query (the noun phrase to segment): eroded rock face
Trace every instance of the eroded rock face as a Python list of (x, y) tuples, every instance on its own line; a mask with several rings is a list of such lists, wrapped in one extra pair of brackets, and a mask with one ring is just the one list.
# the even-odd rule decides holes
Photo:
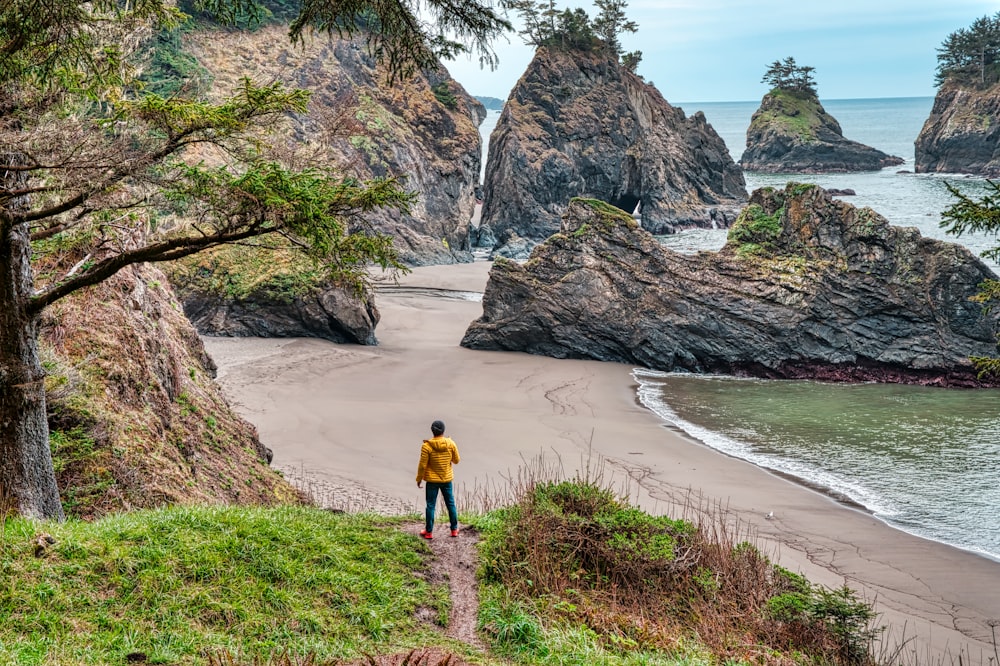
[(105, 282), (65, 298), (46, 311), (39, 344), (47, 367), (46, 392), (53, 455), (62, 501), (68, 514), (89, 519), (113, 512), (181, 503), (279, 504), (297, 500), (300, 494), (268, 467), (271, 452), (261, 444), (254, 426), (235, 414), (214, 380), (215, 366), (192, 325), (187, 321), (164, 274), (154, 266), (129, 266)]
[(214, 76), (214, 94), (222, 95), (236, 87), (245, 72), (254, 72), (255, 80), (279, 80), (312, 92), (308, 115), (291, 118), (290, 126), (284, 129), (290, 150), (301, 156), (319, 160), (361, 180), (392, 175), (405, 177), (404, 187), (419, 194), (409, 213), (388, 209), (365, 214), (377, 230), (392, 236), (403, 262), (412, 266), (473, 261), (468, 232), (475, 204), (474, 190), (479, 180), (482, 141), (477, 127), (485, 117), (485, 109), (442, 69), (389, 85), (386, 71), (369, 56), (363, 39), (345, 40), (315, 35), (301, 44), (291, 45), (284, 26), (268, 26), (252, 32), (212, 30), (193, 33), (185, 38), (185, 46)]
[(532, 240), (542, 240), (559, 229), (561, 216), (574, 195), (601, 199), (631, 213), (640, 203), (642, 226), (655, 233), (668, 233), (678, 228), (728, 226), (747, 197), (742, 173), (732, 160), (725, 145), (700, 112), (690, 118), (666, 102), (656, 89), (621, 68), (615, 60), (598, 53), (569, 52), (541, 47), (511, 93), (491, 137), (485, 177), (482, 222), (490, 226), (503, 243), (511, 232)]
[[(269, 137), (292, 163), (330, 167), (339, 173), (362, 179), (400, 177), (404, 188), (418, 195), (407, 212), (389, 208), (362, 214), (372, 230), (391, 236), (402, 263), (413, 266), (473, 261), (470, 227), (480, 169), (481, 139), (477, 127), (485, 117), (485, 109), (442, 69), (388, 85), (386, 71), (369, 56), (363, 40), (328, 39), (317, 35), (300, 45), (291, 45), (282, 26), (269, 26), (253, 32), (209, 30), (187, 34), (184, 45), (214, 76), (213, 96), (221, 96), (238, 86), (243, 72), (254, 71), (257, 79), (278, 80), (312, 91), (307, 115), (290, 115)], [(318, 337), (341, 343), (377, 344), (374, 331), (380, 317), (371, 293), (358, 293), (333, 282), (308, 262), (295, 260), (287, 254), (251, 252), (230, 248), (189, 257), (167, 268), (188, 315), (201, 333), (213, 335), (282, 337), (289, 336)]]
[(376, 345), (375, 327), (379, 320), (379, 314), (370, 296), (362, 300), (340, 287), (330, 287), (287, 302), (281, 299), (272, 298), (265, 292), (254, 294), (246, 299), (236, 300), (214, 298), (207, 294), (187, 295), (184, 300), (184, 312), (201, 333), (209, 335), (236, 337), (317, 337), (340, 343), (353, 343), (365, 345)]
[(1000, 177), (1000, 84), (982, 92), (950, 82), (942, 86), (937, 93), (931, 112), (915, 142), (915, 172), (920, 173), (961, 173), (981, 175), (992, 178)]
[(483, 300), (484, 315), (468, 328), (461, 345), (477, 349), (521, 351), (555, 357), (617, 361), (660, 370), (742, 374), (773, 378), (811, 378), (915, 383), (954, 386), (978, 386), (993, 380), (978, 380), (968, 357), (996, 355), (1000, 312), (984, 313), (981, 305), (970, 300), (983, 280), (997, 277), (964, 247), (922, 237), (915, 228), (895, 228), (874, 211), (834, 200), (820, 187), (790, 184), (784, 191), (758, 190), (734, 227), (723, 251), (686, 256), (666, 249), (628, 217), (598, 203), (575, 200), (567, 210), (560, 233), (538, 246), (527, 263), (495, 262)]
[(860, 143), (845, 138), (838, 121), (826, 112), (815, 95), (811, 93), (775, 90), (765, 95), (758, 110), (752, 116), (746, 139), (746, 148), (739, 162), (744, 170), (772, 173), (825, 173), (870, 171), (901, 164), (904, 160)]

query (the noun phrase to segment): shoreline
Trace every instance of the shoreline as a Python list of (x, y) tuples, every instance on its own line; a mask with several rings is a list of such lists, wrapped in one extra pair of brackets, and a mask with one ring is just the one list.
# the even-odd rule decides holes
[[(751, 457), (745, 457), (714, 444), (700, 436), (698, 432), (699, 426), (693, 425), (693, 431), (685, 428), (685, 421), (660, 413), (654, 405), (646, 405), (640, 390), (636, 402), (647, 409), (681, 436), (687, 437), (720, 454), (734, 459), (743, 461), (790, 482), (820, 493), (848, 508), (864, 512), (893, 529), (915, 537), (946, 546), (995, 562), (1000, 563), (1000, 553), (994, 553), (974, 544), (957, 543), (935, 535), (929, 531), (923, 532), (916, 528), (910, 529), (893, 521), (890, 517), (880, 514), (880, 509), (865, 504), (863, 500), (854, 498), (849, 492), (843, 491), (817, 480), (774, 466), (768, 465), (766, 461), (755, 460)], [(737, 381), (745, 378), (731, 375), (712, 375), (712, 377), (725, 380), (730, 379)], [(689, 376), (685, 373), (660, 373), (665, 380), (672, 375)], [(636, 388), (642, 388), (641, 379)]]
[(782, 470), (755, 463), (720, 449), (716, 448), (668, 420), (664, 419), (665, 423), (679, 436), (687, 438), (720, 455), (751, 464), (761, 470), (794, 484), (823, 495), (845, 508), (864, 513), (881, 522), (888, 528), (910, 536), (964, 552), (1000, 564), (1000, 557), (988, 552), (960, 545), (905, 529), (893, 523), (859, 501), (852, 498), (848, 495), (824, 485)]
[(985, 556), (908, 533), (795, 479), (728, 455), (688, 435), (639, 403), (630, 365), (559, 359), (509, 352), (480, 352), (457, 346), (469, 323), (483, 313), (480, 302), (454, 298), (436, 291), (483, 292), (490, 262), (418, 268), (400, 279), (401, 290), (388, 289), (377, 298), (382, 315), (378, 347), (339, 345), (312, 339), (205, 339), (207, 349), (219, 365), (219, 381), (236, 410), (258, 427), (262, 441), (274, 450), (276, 468), (296, 468), (359, 502), (367, 494), (417, 512), (423, 507), (414, 479), (417, 451), (431, 420), (444, 419), (463, 456), (455, 474), (461, 490), (503, 489), (518, 481), (518, 471), (543, 456), (568, 476), (584, 470), (595, 458), (608, 473), (608, 485), (623, 484), (629, 497), (644, 510), (675, 515), (699, 504), (723, 511), (776, 562), (832, 589), (847, 583), (865, 599), (874, 600), (881, 624), (890, 626), (884, 644), (906, 643), (905, 653), (917, 660), (939, 661), (960, 655), (975, 666), (993, 655), (990, 621), (1000, 617), (1000, 563)]

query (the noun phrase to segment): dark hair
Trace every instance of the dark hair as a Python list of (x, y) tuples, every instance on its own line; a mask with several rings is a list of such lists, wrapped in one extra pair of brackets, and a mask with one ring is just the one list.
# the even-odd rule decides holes
[(435, 436), (439, 436), (444, 433), (445, 429), (445, 425), (443, 421), (435, 420), (431, 425), (431, 431)]

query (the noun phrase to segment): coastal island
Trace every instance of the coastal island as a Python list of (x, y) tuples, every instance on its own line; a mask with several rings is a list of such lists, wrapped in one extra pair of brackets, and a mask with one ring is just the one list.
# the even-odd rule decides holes
[(904, 160), (860, 143), (845, 138), (838, 121), (825, 111), (818, 98), (811, 67), (797, 65), (791, 56), (781, 61), (776, 61), (770, 65), (762, 80), (772, 86), (753, 115), (746, 136), (746, 148), (740, 160), (740, 166), (745, 170), (772, 173), (828, 173), (869, 171), (902, 164)]
[(961, 173), (997, 178), (1000, 174), (1000, 46), (994, 36), (1000, 29), (1000, 13), (978, 19), (970, 26), (951, 33), (938, 50), (936, 80), (938, 88), (932, 109), (915, 142), (915, 169), (917, 173)]

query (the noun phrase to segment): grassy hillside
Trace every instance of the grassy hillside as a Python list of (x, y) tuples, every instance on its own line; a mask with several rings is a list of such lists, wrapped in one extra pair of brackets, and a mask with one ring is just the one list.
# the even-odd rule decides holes
[(524, 664), (732, 664), (809, 662), (828, 664), (868, 664), (869, 649), (881, 631), (873, 626), (874, 612), (848, 589), (830, 590), (814, 586), (801, 576), (773, 564), (752, 543), (733, 539), (724, 519), (710, 516), (705, 525), (643, 513), (594, 483), (578, 482), (536, 484), (514, 506), (491, 513), (483, 522), (481, 623), (499, 652)]
[(451, 604), (446, 579), (432, 565), (432, 548), (443, 558), (455, 546), (473, 547), (475, 527), (459, 539), (430, 544), (402, 528), (403, 519), (333, 513), (311, 508), (177, 507), (115, 515), (90, 523), (39, 524), (8, 517), (0, 532), (0, 664), (261, 664), (406, 663), (405, 657), (368, 663), (366, 654), (402, 655), (415, 648), (431, 648), (435, 655), (464, 654), (462, 663), (619, 665), (662, 664), (864, 664), (873, 638), (872, 611), (846, 590), (824, 590), (773, 564), (749, 543), (731, 543), (723, 529), (645, 514), (592, 483), (537, 483), (512, 505), (471, 519), (482, 534), (479, 551), (479, 628), (489, 647), (486, 653), (444, 636)]
[[(372, 516), (340, 515), (309, 508), (177, 507), (119, 515), (91, 523), (73, 521), (39, 526), (22, 519), (8, 519), (0, 535), (0, 568), (5, 585), (0, 588), (0, 664), (124, 664), (126, 660), (165, 664), (203, 664), (211, 655), (235, 654), (248, 663), (286, 652), (292, 655), (312, 654), (319, 660), (362, 657), (363, 653), (445, 641), (418, 617), (447, 618), (447, 587), (424, 579), (426, 544)], [(44, 543), (43, 529), (55, 542), (41, 550)]]

